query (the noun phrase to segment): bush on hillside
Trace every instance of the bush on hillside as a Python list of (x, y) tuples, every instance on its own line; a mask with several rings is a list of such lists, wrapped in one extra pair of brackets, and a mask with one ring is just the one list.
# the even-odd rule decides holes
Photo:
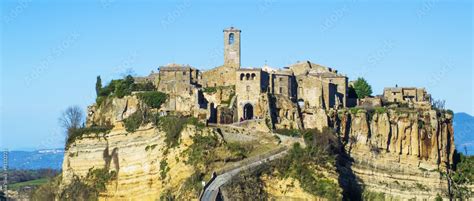
[(81, 139), (83, 136), (84, 135), (93, 133), (98, 134), (104, 133), (104, 134), (109, 132), (113, 127), (114, 126), (105, 125), (107, 126), (99, 126), (93, 125), (95, 126), (88, 127), (84, 127), (76, 129), (71, 130), (68, 138), (66, 144), (66, 149), (75, 141), (78, 139)]
[(167, 97), (168, 97), (167, 94), (157, 91), (151, 91), (149, 92), (138, 93), (137, 96), (137, 97), (147, 105), (152, 108), (160, 108), (162, 104), (166, 101)]

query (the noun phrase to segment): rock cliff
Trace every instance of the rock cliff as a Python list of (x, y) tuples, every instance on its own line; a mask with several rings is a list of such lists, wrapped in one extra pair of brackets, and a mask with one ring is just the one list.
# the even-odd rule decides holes
[[(256, 153), (279, 146), (268, 130), (242, 127), (243, 131), (205, 127), (201, 128), (194, 125), (186, 125), (179, 134), (179, 140), (177, 146), (169, 146), (167, 133), (162, 128), (151, 123), (144, 124), (133, 132), (127, 132), (122, 121), (139, 110), (143, 110), (144, 104), (133, 95), (118, 99), (107, 100), (100, 106), (90, 106), (87, 122), (87, 126), (111, 124), (114, 128), (108, 132), (86, 134), (71, 143), (65, 153), (61, 186), (65, 189), (75, 177), (84, 178), (94, 169), (103, 169), (116, 173), (116, 177), (106, 183), (106, 190), (100, 193), (100, 199), (117, 200), (154, 200), (166, 196), (187, 200), (196, 200), (199, 196), (201, 181), (207, 181), (211, 172), (231, 161), (235, 162), (241, 159), (234, 154), (233, 149), (224, 146), (226, 139), (245, 139), (245, 143), (254, 142), (252, 150)], [(454, 154), (452, 119), (450, 114), (433, 110), (419, 110), (395, 108), (370, 111), (360, 109), (322, 110), (316, 111), (314, 117), (304, 117), (304, 124), (314, 123), (313, 128), (320, 129), (325, 126), (335, 129), (348, 157), (329, 178), (337, 181), (345, 196), (358, 196), (362, 198), (433, 199), (438, 195), (445, 196), (447, 189), (446, 179), (442, 176), (451, 163)], [(298, 182), (290, 178), (273, 177), (269, 174), (265, 174), (260, 177), (265, 192), (273, 199), (294, 199), (313, 200), (319, 198), (304, 191)], [(208, 136), (216, 140), (215, 145), (208, 148), (207, 153), (213, 157), (210, 163), (198, 166), (191, 163), (189, 157), (190, 148), (196, 143), (195, 136)], [(349, 186), (358, 184), (356, 191)], [(266, 127), (263, 122), (257, 123), (261, 127)]]

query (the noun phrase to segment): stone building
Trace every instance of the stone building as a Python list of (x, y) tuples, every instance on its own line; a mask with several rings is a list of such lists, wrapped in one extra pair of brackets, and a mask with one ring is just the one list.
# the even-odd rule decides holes
[(198, 84), (199, 70), (196, 69), (188, 65), (169, 64), (169, 65), (159, 67), (159, 77), (158, 90), (168, 93), (183, 93), (187, 92), (190, 93), (193, 88)]
[(224, 30), (224, 65), (220, 66), (202, 73), (202, 78), (199, 83), (204, 87), (228, 86), (235, 85), (235, 76), (236, 70), (240, 68), (241, 62), (241, 52), (240, 54), (241, 46), (240, 44), (241, 40), (241, 31), (233, 27), (228, 28)]
[(431, 97), (424, 88), (406, 87), (392, 87), (390, 88), (384, 88), (383, 97), (383, 98), (385, 102), (399, 103), (406, 103), (425, 102), (430, 102), (431, 98)]
[(334, 69), (316, 64), (309, 61), (298, 62), (288, 67), (272, 68), (266, 65), (261, 68), (241, 68), (241, 30), (231, 27), (223, 30), (223, 65), (202, 72), (188, 65), (172, 64), (160, 67), (158, 73), (153, 73), (146, 77), (137, 79), (137, 83), (151, 81), (156, 85), (158, 90), (169, 94), (169, 99), (163, 107), (164, 111), (176, 111), (200, 118), (205, 118), (208, 123), (229, 123), (253, 119), (265, 119), (270, 120), (274, 128), (304, 128), (305, 123), (317, 125), (317, 121), (322, 125), (325, 120), (321, 120), (321, 110), (327, 110), (331, 108), (347, 106), (348, 81), (345, 75), (340, 74)]
[(266, 73), (259, 69), (238, 69), (236, 72), (236, 86), (235, 86), (237, 97), (237, 114), (239, 120), (245, 120), (252, 119), (256, 117), (261, 117), (265, 114), (262, 114), (262, 110), (257, 106), (261, 99), (260, 98), (262, 93), (266, 92), (268, 86), (267, 81), (268, 79)]
[(269, 87), (271, 89), (270, 93), (274, 94), (278, 94), (287, 97), (292, 100), (296, 100), (296, 82), (295, 78), (290, 70), (276, 70), (278, 71), (271, 72), (269, 76), (270, 76), (270, 80)]

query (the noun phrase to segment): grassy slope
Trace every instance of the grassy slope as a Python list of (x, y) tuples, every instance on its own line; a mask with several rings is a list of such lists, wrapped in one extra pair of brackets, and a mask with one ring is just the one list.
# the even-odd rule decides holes
[(22, 182), (16, 183), (9, 185), (9, 189), (14, 190), (16, 190), (26, 186), (38, 186), (47, 183), (49, 180), (49, 178), (42, 178), (40, 179), (33, 180)]

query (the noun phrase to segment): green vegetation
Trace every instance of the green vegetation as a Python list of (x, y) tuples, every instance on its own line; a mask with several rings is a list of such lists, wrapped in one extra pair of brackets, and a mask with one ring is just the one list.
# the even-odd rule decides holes
[(137, 111), (129, 116), (129, 117), (123, 120), (125, 127), (127, 132), (133, 132), (137, 130), (143, 122), (144, 121), (143, 114), (139, 109), (138, 111)]
[[(366, 108), (366, 109), (368, 116), (369, 120), (371, 120), (375, 114), (382, 114), (387, 113), (387, 108), (383, 107), (368, 107), (370, 108)], [(359, 110), (356, 112), (362, 111), (364, 110)]]
[(215, 159), (214, 154), (216, 153), (212, 150), (220, 145), (217, 137), (215, 136), (210, 136), (197, 135), (193, 136), (193, 143), (186, 151), (188, 156), (188, 158), (187, 163), (197, 167), (202, 164), (205, 168), (206, 167)]
[(230, 151), (232, 155), (236, 157), (236, 158), (243, 159), (248, 157), (249, 151), (250, 149), (243, 146), (242, 144), (234, 142), (230, 142), (225, 144), (226, 148)]
[(205, 127), (205, 124), (204, 124), (193, 117), (186, 117), (170, 116), (166, 116), (164, 117), (159, 118), (159, 125), (163, 130), (166, 134), (165, 142), (169, 148), (175, 147), (179, 144), (180, 134), (183, 129), (187, 124), (196, 126), (197, 129), (201, 129)]
[(206, 87), (201, 90), (205, 93), (212, 94), (217, 92), (217, 87)]
[(275, 132), (276, 133), (283, 135), (294, 137), (298, 137), (302, 136), (301, 130), (297, 129), (276, 129)]
[[(74, 176), (70, 184), (65, 187), (62, 192), (60, 192), (59, 196), (60, 200), (98, 200), (99, 191), (92, 186), (93, 185), (89, 185), (82, 179), (76, 176)], [(59, 183), (58, 186), (52, 189), (48, 189), (47, 187), (45, 188), (50, 192), (48, 192), (53, 199), (37, 199), (40, 200), (54, 200), (54, 199), (56, 192), (59, 188)], [(41, 187), (43, 187), (47, 186), (48, 184), (46, 184)]]
[(354, 83), (353, 87), (355, 91), (356, 95), (357, 93), (357, 98), (364, 98), (371, 95), (372, 93), (372, 89), (371, 87), (365, 79), (359, 77)]
[(75, 129), (71, 129), (69, 135), (67, 139), (66, 145), (66, 149), (68, 149), (71, 144), (76, 140), (78, 139), (82, 139), (83, 135), (94, 133), (98, 135), (98, 134), (105, 133), (103, 134), (110, 132), (110, 130), (114, 127), (112, 126), (92, 126), (90, 127), (84, 127)]
[(351, 114), (356, 114), (360, 112), (364, 112), (366, 110), (364, 108), (356, 107), (352, 107), (354, 108), (350, 108), (349, 111)]
[(145, 151), (147, 151), (152, 150), (156, 148), (157, 144), (152, 144), (154, 145), (148, 145), (145, 147)]
[(338, 185), (333, 181), (320, 174), (316, 174), (313, 167), (318, 166), (328, 168), (335, 166), (335, 158), (340, 148), (338, 143), (336, 134), (331, 129), (325, 128), (322, 133), (315, 129), (300, 131), (305, 140), (307, 146), (303, 149), (297, 142), (285, 157), (272, 163), (272, 167), (277, 170), (278, 174), (282, 177), (291, 177), (298, 180), (305, 191), (312, 194), (330, 199), (337, 199), (337, 196), (340, 192)]
[(16, 183), (9, 185), (9, 189), (13, 190), (17, 190), (23, 187), (29, 186), (27, 187), (33, 187), (41, 185), (46, 183), (51, 179), (49, 178), (42, 178), (40, 179), (33, 180), (22, 182)]
[(139, 93), (138, 92), (137, 97), (147, 105), (152, 108), (160, 108), (162, 104), (166, 101), (168, 96), (165, 93), (157, 91), (147, 91), (149, 92), (145, 92)]
[(188, 192), (192, 192), (197, 196), (195, 197), (199, 197), (199, 193), (203, 190), (203, 186), (202, 186), (201, 182), (204, 181), (204, 175), (206, 175), (199, 171), (195, 171), (192, 175), (185, 180), (183, 186), (183, 191)]
[(158, 200), (163, 201), (172, 201), (176, 200), (175, 197), (169, 189), (165, 190), (161, 195), (160, 193), (160, 199)]
[(385, 197), (385, 193), (380, 192), (364, 191), (362, 195), (363, 196), (363, 200), (369, 201), (373, 201), (386, 200)]
[(96, 91), (96, 95), (99, 96), (100, 96), (100, 92), (102, 88), (102, 84), (101, 77), (99, 76), (97, 76), (95, 89)]
[[(15, 169), (10, 169), (6, 172), (8, 173), (8, 178), (10, 186), (14, 186), (18, 183), (24, 183), (29, 182), (35, 180), (43, 179), (45, 178), (50, 179), (54, 177), (59, 174), (60, 174), (60, 170), (48, 169), (27, 170)], [(0, 175), (3, 175), (4, 171), (0, 169)], [(0, 183), (2, 183), (2, 178), (0, 178)]]
[(35, 201), (51, 200), (55, 200), (61, 179), (61, 175), (59, 175), (55, 177), (48, 180), (47, 179), (47, 183), (45, 183), (36, 187), (32, 192), (30, 196), (30, 200)]
[(415, 186), (417, 189), (424, 191), (429, 191), (429, 188), (425, 185), (418, 183), (416, 183)]
[(134, 79), (131, 75), (127, 75), (125, 78), (121, 79), (113, 80), (107, 85), (103, 87), (101, 83), (100, 77), (98, 77), (96, 84), (96, 88), (97, 96), (96, 103), (100, 106), (104, 102), (106, 98), (111, 96), (121, 98), (125, 96), (129, 95), (134, 91), (155, 91), (156, 89), (152, 82), (142, 83), (135, 83)]
[(167, 116), (159, 119), (159, 124), (161, 128), (165, 131), (166, 135), (165, 141), (166, 145), (170, 148), (177, 146), (179, 144), (180, 134), (183, 129), (188, 122), (187, 118), (178, 117), (174, 116)]
[(456, 164), (455, 171), (454, 173), (450, 174), (450, 177), (452, 181), (453, 197), (461, 199), (465, 198), (465, 199), (469, 198), (474, 195), (474, 192), (470, 191), (469, 185), (473, 185), (474, 183), (474, 156), (466, 156), (462, 154), (457, 154), (458, 157), (459, 155), (459, 163)]
[(73, 176), (71, 183), (63, 188), (61, 192), (58, 192), (61, 179), (61, 175), (60, 175), (52, 179), (40, 186), (32, 192), (31, 199), (35, 201), (46, 200), (54, 200), (58, 198), (61, 200), (98, 200), (99, 193), (106, 191), (106, 184), (112, 180), (116, 180), (118, 174), (114, 171), (109, 171), (103, 167), (99, 169), (90, 169), (86, 177), (80, 178), (77, 176)]
[(89, 182), (96, 191), (101, 192), (105, 191), (106, 189), (106, 185), (109, 181), (114, 180), (117, 178), (117, 172), (113, 171), (110, 171), (105, 168), (98, 168), (100, 169), (95, 169), (89, 170), (89, 171), (86, 177)]
[(253, 171), (245, 171), (236, 176), (227, 184), (223, 187), (228, 194), (233, 196), (231, 197), (236, 200), (268, 200), (268, 195), (264, 189), (264, 184), (260, 177), (265, 171), (265, 167), (260, 167)]
[(438, 194), (437, 193), (437, 197), (436, 195), (435, 201), (443, 201), (442, 197)]
[[(202, 88), (202, 90), (204, 93), (213, 94), (217, 92), (217, 90), (230, 89), (236, 90), (235, 89), (235, 85), (230, 85), (232, 86), (222, 86), (210, 87), (206, 87)], [(230, 102), (230, 99), (229, 100)]]
[(160, 177), (163, 181), (166, 177), (166, 176), (170, 169), (168, 166), (168, 164), (166, 160), (167, 159), (164, 159), (160, 161)]

